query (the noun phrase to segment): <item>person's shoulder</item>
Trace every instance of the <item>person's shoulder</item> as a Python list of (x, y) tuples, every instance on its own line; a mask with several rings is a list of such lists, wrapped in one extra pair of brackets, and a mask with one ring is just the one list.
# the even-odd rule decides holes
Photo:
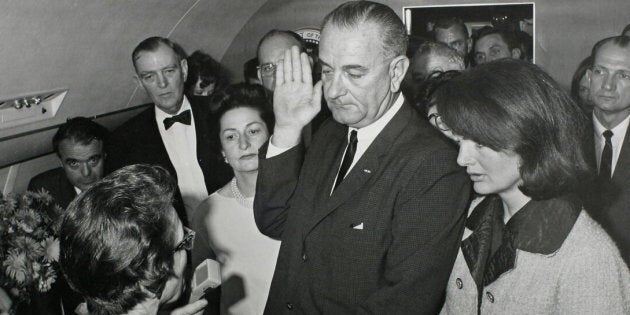
[(571, 257), (570, 260), (576, 262), (585, 262), (588, 266), (597, 261), (596, 265), (600, 265), (604, 264), (608, 265), (612, 264), (616, 265), (620, 262), (624, 264), (619, 251), (615, 243), (601, 226), (586, 211), (582, 210), (575, 223), (572, 230), (567, 237), (561, 248), (562, 256)]
[(58, 167), (50, 170), (45, 171), (33, 177), (30, 181), (28, 186), (28, 190), (35, 191), (39, 190), (42, 188), (49, 190), (51, 185), (57, 185), (60, 180), (65, 179), (65, 174), (62, 168)]
[(155, 116), (154, 106), (151, 102), (151, 104), (145, 104), (149, 106), (148, 107), (126, 121), (116, 128), (114, 130), (111, 134), (115, 137), (115, 136), (123, 134), (129, 134), (135, 132), (140, 129), (147, 127), (147, 124), (149, 124)]

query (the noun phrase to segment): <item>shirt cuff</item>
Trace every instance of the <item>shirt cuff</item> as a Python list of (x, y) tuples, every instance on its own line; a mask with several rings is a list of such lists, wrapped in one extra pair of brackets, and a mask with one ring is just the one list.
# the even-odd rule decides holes
[(266, 158), (271, 158), (275, 156), (279, 155), (287, 151), (293, 147), (283, 148), (277, 147), (272, 144), (273, 135), (272, 135), (269, 140), (268, 148), (267, 149)]

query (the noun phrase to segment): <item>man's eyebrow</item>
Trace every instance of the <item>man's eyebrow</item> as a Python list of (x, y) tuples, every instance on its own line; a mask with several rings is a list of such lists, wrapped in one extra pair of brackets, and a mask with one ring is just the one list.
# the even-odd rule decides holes
[(345, 71), (351, 70), (366, 71), (369, 69), (365, 67), (360, 65), (346, 65), (341, 68)]
[[(369, 70), (369, 69), (363, 66), (359, 65), (346, 65), (342, 66), (342, 68), (344, 71), (353, 70), (365, 71)], [(331, 68), (332, 68), (330, 65), (321, 59), (320, 58), (319, 62), (321, 66), (325, 66)]]

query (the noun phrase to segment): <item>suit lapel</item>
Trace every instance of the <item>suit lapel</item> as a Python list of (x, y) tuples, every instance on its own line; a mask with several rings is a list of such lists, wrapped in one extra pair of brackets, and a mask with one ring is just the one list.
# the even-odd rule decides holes
[(630, 177), (630, 127), (628, 127), (625, 136), (618, 159), (615, 166), (615, 172), (613, 173), (612, 182), (615, 183), (623, 183), (626, 179)]
[[(319, 185), (325, 188), (318, 191), (319, 199), (315, 206), (312, 218), (307, 229), (309, 232), (320, 222), (350, 198), (355, 197), (357, 192), (377, 173), (381, 171), (380, 168), (382, 161), (382, 157), (388, 153), (391, 146), (396, 140), (407, 124), (412, 110), (406, 103), (401, 108), (384, 128), (357, 162), (334, 192), (330, 195), (333, 183), (340, 164), (342, 154), (347, 142), (347, 129), (345, 129), (337, 145), (332, 146), (337, 153), (335, 158), (329, 159), (324, 158), (323, 160), (334, 161), (325, 179), (325, 184)], [(327, 154), (331, 154), (330, 145), (329, 147)]]

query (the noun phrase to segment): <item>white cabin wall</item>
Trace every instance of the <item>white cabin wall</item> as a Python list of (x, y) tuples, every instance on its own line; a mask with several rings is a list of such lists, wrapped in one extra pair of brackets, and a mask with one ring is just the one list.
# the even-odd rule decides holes
[[(23, 191), (31, 177), (45, 170), (58, 166), (50, 143), (56, 127), (70, 117), (81, 116), (93, 117), (150, 102), (145, 93), (135, 82), (131, 53), (136, 44), (143, 39), (152, 36), (168, 37), (177, 42), (189, 53), (200, 48), (220, 60), (243, 25), (267, 1), (255, 0), (135, 0), (131, 1), (109, 0), (90, 1), (70, 0), (41, 1), (37, 0), (5, 0), (0, 3), (0, 53), (0, 66), (4, 75), (0, 76), (0, 99), (57, 88), (69, 88), (68, 94), (55, 118), (40, 122), (11, 128), (0, 128), (0, 192)], [(130, 112), (97, 120), (111, 130), (130, 117)]]

